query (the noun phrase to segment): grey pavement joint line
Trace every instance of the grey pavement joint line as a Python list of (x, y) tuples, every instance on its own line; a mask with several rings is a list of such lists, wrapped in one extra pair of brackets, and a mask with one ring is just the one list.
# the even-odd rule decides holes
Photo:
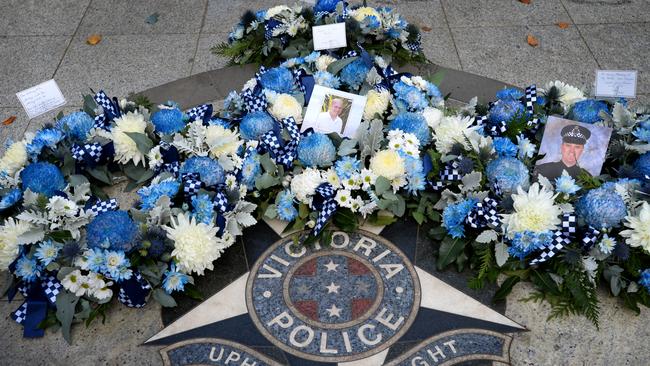
[(208, 7), (209, 5), (209, 0), (206, 0), (205, 3), (200, 25), (198, 35), (194, 52), (190, 66), (189, 76), (191, 76), (193, 72), (193, 70), (198, 52), (199, 45), (203, 32), (203, 28), (206, 20)]
[(87, 7), (85, 8), (83, 13), (70, 39), (70, 40), (66, 46), (61, 58), (58, 63), (52, 75), (53, 79), (60, 67), (72, 43), (75, 39), (77, 35), (79, 29), (87, 13), (89, 8), (93, 1), (89, 1)]
[(459, 53), (458, 48), (455, 41), (455, 38), (448, 20), (446, 12), (444, 3), (443, 1), (439, 1), (443, 15), (445, 22), (445, 23), (450, 34), (451, 40), (459, 62), (460, 69), (464, 71), (463, 63)]
[(570, 19), (572, 24), (576, 29), (583, 43), (584, 43), (590, 54), (596, 63), (599, 69), (602, 67), (599, 62), (594, 53), (589, 46), (580, 29), (579, 25), (576, 24), (571, 14), (565, 5), (563, 0), (559, 0), (560, 3)]

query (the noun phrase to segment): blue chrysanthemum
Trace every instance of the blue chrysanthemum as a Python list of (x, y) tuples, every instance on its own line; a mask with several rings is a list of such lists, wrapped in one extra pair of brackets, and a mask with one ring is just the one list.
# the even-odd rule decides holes
[(338, 88), (340, 85), (340, 81), (338, 77), (326, 71), (317, 71), (313, 76), (316, 84), (319, 85), (330, 88)]
[(497, 99), (502, 100), (518, 100), (524, 96), (524, 92), (519, 89), (515, 88), (504, 88), (506, 89), (499, 90), (496, 94)]
[(86, 113), (82, 111), (78, 111), (67, 115), (58, 120), (56, 124), (56, 128), (64, 132), (69, 139), (79, 142), (81, 141), (85, 141), (88, 134), (94, 125), (94, 119)]
[(343, 83), (347, 85), (352, 89), (358, 89), (365, 80), (368, 73), (370, 69), (362, 59), (357, 59), (344, 67), (341, 71), (340, 75), (340, 79)]
[(527, 189), (529, 185), (529, 172), (527, 167), (519, 160), (513, 157), (500, 157), (490, 162), (485, 170), (488, 178), (492, 184), (497, 183), (501, 191), (505, 193), (511, 193), (516, 191), (520, 185), (523, 189)]
[(543, 248), (552, 241), (552, 233), (548, 232), (542, 232), (538, 233), (529, 231), (515, 233), (513, 238), (511, 247), (509, 249), (510, 254), (523, 260), (527, 255), (536, 250)]
[(275, 120), (267, 113), (263, 111), (256, 111), (248, 114), (244, 116), (240, 124), (240, 132), (242, 137), (247, 140), (257, 140), (264, 134), (269, 131), (274, 129), (276, 124)]
[(119, 282), (123, 280), (127, 280), (131, 278), (133, 270), (129, 269), (130, 262), (123, 251), (114, 250), (112, 251), (104, 251), (104, 265), (102, 271), (103, 273)]
[(431, 134), (426, 120), (422, 114), (418, 113), (401, 113), (389, 124), (388, 129), (391, 130), (400, 130), (404, 132), (414, 134), (418, 139), (420, 143), (420, 146), (425, 146), (430, 142)]
[(0, 212), (5, 210), (15, 205), (22, 197), (22, 192), (21, 190), (17, 188), (13, 188), (0, 199)]
[(163, 289), (169, 294), (175, 291), (184, 291), (184, 285), (191, 281), (191, 277), (181, 272), (177, 271), (175, 264), (172, 263), (170, 269), (164, 272), (164, 277), (162, 285)]
[(32, 282), (36, 280), (40, 275), (42, 268), (38, 263), (36, 259), (31, 259), (23, 256), (17, 261), (16, 266), (15, 275), (20, 278), (24, 281), (28, 282)]
[(178, 192), (180, 186), (179, 182), (173, 179), (168, 179), (161, 182), (139, 189), (136, 193), (140, 196), (141, 202), (141, 208), (144, 210), (149, 210), (155, 207), (156, 203), (161, 197), (166, 196), (172, 199), (175, 197)]
[(304, 57), (304, 61), (307, 63), (312, 63), (316, 61), (321, 55), (322, 54), (318, 51), (313, 51), (313, 52), (308, 55), (309, 56)]
[(42, 194), (48, 197), (52, 197), (57, 191), (63, 190), (66, 186), (65, 180), (59, 168), (53, 164), (44, 162), (37, 162), (29, 165), (19, 174), (22, 181), (22, 187), (23, 191), (29, 188), (32, 192)]
[(155, 131), (164, 134), (171, 134), (182, 131), (185, 126), (183, 118), (183, 112), (176, 108), (169, 109), (165, 108), (157, 111), (151, 116), (151, 120), (155, 128)]
[(513, 157), (517, 155), (518, 149), (517, 145), (514, 144), (509, 138), (503, 137), (496, 137), (493, 141), (493, 146), (496, 152), (500, 156)]
[(422, 159), (404, 153), (400, 150), (400, 155), (404, 160), (404, 164), (406, 173), (407, 183), (408, 181), (407, 188), (410, 194), (415, 194), (426, 187), (426, 175), (424, 171), (424, 163)]
[(428, 101), (424, 93), (414, 86), (405, 83), (401, 81), (394, 84), (395, 96), (395, 101), (398, 107), (402, 111), (420, 111), (428, 106)]
[(48, 147), (53, 148), (64, 138), (64, 134), (60, 130), (51, 128), (47, 128), (38, 131), (35, 136), (30, 143), (26, 145), (26, 150), (32, 160), (38, 157), (44, 147)]
[(313, 8), (314, 12), (315, 13), (322, 12), (326, 12), (330, 13), (335, 11), (337, 4), (343, 0), (318, 0), (314, 6)]
[(294, 81), (292, 73), (286, 68), (282, 67), (276, 67), (268, 70), (260, 76), (260, 81), (263, 88), (272, 90), (278, 93), (283, 93), (290, 94), (293, 90), (294, 85)]
[(200, 175), (200, 180), (208, 186), (213, 186), (219, 184), (224, 183), (225, 177), (224, 171), (220, 164), (215, 160), (208, 157), (191, 157), (184, 162), (180, 170), (181, 175), (188, 173), (196, 173)]
[(277, 204), (277, 211), (279, 219), (285, 221), (290, 221), (294, 220), (297, 216), (298, 212), (293, 203), (293, 195), (290, 191), (286, 190), (279, 194)]
[(100, 248), (92, 248), (85, 252), (85, 257), (87, 265), (89, 270), (95, 272), (102, 272), (104, 269), (105, 258), (104, 257), (104, 251)]
[(241, 183), (245, 185), (249, 190), (254, 188), (256, 177), (260, 174), (261, 170), (261, 166), (259, 158), (259, 154), (256, 152), (251, 152), (243, 161), (241, 171)]
[(354, 157), (350, 156), (345, 156), (336, 161), (334, 168), (338, 177), (343, 180), (350, 178), (351, 176), (360, 172), (361, 165), (361, 161)]
[(492, 107), (489, 111), (489, 117), (490, 121), (494, 123), (498, 123), (502, 121), (508, 123), (514, 118), (524, 113), (524, 107), (519, 101), (515, 100), (498, 100)]
[(646, 290), (646, 291), (650, 292), (650, 268), (646, 269), (640, 273), (640, 275), (639, 284), (643, 286)]
[(634, 171), (636, 175), (640, 178), (642, 178), (650, 176), (650, 152), (646, 152), (637, 159), (634, 163)]
[(572, 195), (577, 192), (581, 188), (576, 183), (574, 178), (567, 174), (563, 174), (555, 179), (556, 189), (557, 192), (562, 193), (569, 195)]
[(193, 196), (191, 200), (193, 209), (192, 212), (194, 218), (199, 222), (206, 224), (211, 224), (214, 217), (214, 205), (210, 197), (206, 194), (201, 194), (199, 195)]
[(580, 198), (576, 205), (576, 211), (579, 217), (585, 220), (586, 223), (598, 230), (605, 228), (611, 228), (617, 226), (624, 219), (627, 214), (627, 208), (624, 200), (615, 190), (607, 187), (602, 187), (590, 190)]
[(35, 251), (34, 256), (39, 259), (39, 260), (43, 266), (48, 266), (52, 262), (56, 260), (58, 254), (62, 247), (62, 245), (51, 241), (47, 240), (41, 243)]
[(633, 131), (633, 135), (639, 140), (643, 142), (650, 142), (650, 129), (648, 128), (637, 128)]
[(581, 122), (591, 124), (602, 120), (602, 117), (599, 115), (601, 111), (608, 112), (608, 107), (606, 103), (602, 101), (591, 99), (587, 99), (578, 102), (574, 104), (572, 108), (571, 113), (572, 118)]
[(426, 93), (428, 97), (433, 98), (432, 102), (435, 104), (439, 103), (443, 98), (443, 96), (439, 88), (434, 84), (428, 81), (424, 81), (426, 82)]
[(465, 221), (468, 215), (474, 207), (478, 200), (474, 198), (469, 198), (457, 203), (448, 205), (443, 212), (443, 221), (442, 225), (453, 238), (461, 238), (465, 236), (464, 229)]
[(135, 240), (138, 233), (138, 227), (126, 211), (119, 210), (117, 211), (110, 211), (101, 213), (94, 218), (87, 226), (87, 240), (89, 248), (98, 248), (116, 250), (128, 252), (135, 246)]
[(321, 167), (330, 165), (334, 160), (336, 156), (336, 149), (328, 136), (320, 133), (314, 133), (309, 136), (301, 139), (298, 148), (298, 158), (303, 165), (309, 167)]

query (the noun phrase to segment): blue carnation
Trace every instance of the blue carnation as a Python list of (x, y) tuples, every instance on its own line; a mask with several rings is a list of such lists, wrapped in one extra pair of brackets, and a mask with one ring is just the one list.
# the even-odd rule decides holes
[(345, 156), (336, 161), (334, 167), (337, 175), (342, 181), (351, 177), (355, 174), (360, 173), (361, 161), (354, 157), (349, 156)]
[(304, 61), (307, 63), (312, 63), (317, 61), (317, 60), (321, 55), (322, 54), (318, 51), (313, 51), (313, 52), (308, 55), (309, 56), (304, 57)]
[(0, 212), (5, 210), (15, 205), (22, 197), (22, 192), (21, 190), (17, 188), (13, 188), (0, 199)]
[(225, 179), (224, 171), (220, 164), (215, 160), (208, 157), (191, 157), (184, 162), (180, 170), (181, 175), (188, 173), (196, 173), (200, 175), (200, 180), (208, 186), (213, 186), (219, 184), (224, 183)]
[(26, 150), (30, 157), (33, 159), (37, 158), (40, 154), (43, 148), (47, 147), (51, 148), (55, 148), (58, 143), (64, 138), (64, 134), (60, 130), (51, 128), (49, 129), (43, 129), (38, 131), (35, 136), (30, 143), (26, 145)]
[(510, 254), (523, 260), (527, 255), (536, 250), (546, 247), (552, 240), (552, 233), (548, 232), (543, 232), (539, 233), (528, 231), (514, 233), (511, 246), (509, 249)]
[(240, 132), (242, 137), (247, 140), (257, 140), (264, 134), (269, 131), (274, 129), (276, 124), (275, 120), (267, 113), (263, 111), (255, 111), (244, 116), (240, 124)]
[(32, 282), (39, 278), (40, 274), (43, 269), (38, 263), (36, 259), (32, 259), (22, 256), (16, 263), (15, 275), (20, 278), (24, 281), (28, 282)]
[(277, 211), (279, 219), (285, 221), (290, 221), (294, 220), (297, 216), (298, 212), (293, 203), (293, 195), (290, 191), (286, 190), (279, 194), (277, 204)]
[(420, 111), (428, 106), (428, 101), (424, 93), (414, 86), (405, 83), (399, 80), (394, 86), (396, 102), (399, 109), (403, 111)]
[(601, 111), (608, 112), (608, 107), (606, 103), (602, 101), (591, 99), (586, 100), (580, 101), (574, 104), (571, 111), (571, 118), (581, 122), (586, 123), (592, 124), (596, 122), (603, 120), (599, 115)]
[(126, 211), (120, 210), (100, 213), (87, 225), (87, 240), (89, 248), (98, 248), (116, 250), (128, 252), (134, 247), (136, 238), (138, 234), (138, 227)]
[(161, 182), (139, 189), (137, 192), (142, 202), (140, 207), (144, 210), (149, 210), (154, 208), (157, 202), (161, 197), (166, 196), (172, 199), (176, 196), (180, 186), (179, 182), (173, 179), (168, 179)]
[(340, 76), (341, 81), (352, 89), (358, 89), (365, 80), (368, 72), (371, 70), (362, 59), (357, 59), (344, 67), (341, 71)]
[(516, 156), (518, 151), (518, 147), (508, 138), (504, 137), (496, 137), (493, 141), (493, 146), (498, 156), (512, 157)]
[(418, 113), (410, 113), (408, 112), (399, 114), (388, 126), (388, 130), (400, 130), (406, 133), (414, 134), (419, 139), (420, 147), (428, 145), (431, 138), (431, 134), (426, 120), (422, 114)]
[(506, 89), (499, 90), (496, 94), (497, 99), (502, 100), (518, 100), (524, 96), (524, 92), (517, 88), (504, 88)]
[(319, 85), (330, 88), (338, 88), (340, 85), (340, 81), (338, 77), (326, 71), (317, 71), (313, 76), (316, 84)]
[(650, 268), (646, 269), (640, 273), (640, 275), (639, 284), (643, 286), (649, 293), (650, 291)]
[(184, 291), (185, 284), (190, 283), (191, 277), (181, 272), (177, 271), (175, 264), (172, 263), (169, 270), (164, 271), (164, 277), (162, 285), (163, 289), (169, 294), (175, 291)]
[(256, 152), (252, 152), (246, 156), (246, 157), (243, 161), (241, 171), (241, 183), (243, 184), (250, 190), (254, 188), (256, 179), (261, 171), (261, 166), (259, 158), (259, 154)]
[(486, 173), (488, 178), (492, 184), (497, 183), (500, 190), (505, 193), (514, 193), (520, 185), (525, 190), (529, 187), (529, 172), (527, 167), (519, 160), (513, 157), (500, 157), (487, 164)]
[(598, 230), (605, 228), (611, 228), (616, 226), (624, 219), (627, 214), (627, 209), (624, 199), (610, 186), (590, 190), (580, 198), (576, 205), (576, 211), (579, 217), (585, 220), (587, 224)]
[(433, 98), (434, 105), (440, 102), (443, 98), (443, 96), (439, 88), (434, 84), (428, 81), (424, 81), (426, 82), (426, 92), (428, 97)]
[(78, 111), (67, 115), (58, 120), (56, 124), (56, 128), (64, 132), (68, 138), (74, 141), (85, 141), (89, 132), (94, 126), (94, 119), (86, 113), (82, 111)]
[(634, 163), (634, 171), (637, 176), (641, 178), (643, 178), (647, 176), (650, 176), (650, 152), (646, 152), (637, 159)]
[(202, 194), (193, 196), (191, 200), (193, 209), (192, 213), (196, 220), (205, 224), (210, 224), (214, 217), (214, 204), (210, 197), (206, 194)]
[(52, 197), (57, 191), (63, 190), (66, 186), (65, 180), (59, 168), (53, 164), (45, 162), (39, 162), (28, 165), (20, 174), (20, 177), (22, 181), (22, 187), (23, 191), (29, 189), (33, 192), (42, 194), (48, 197)]
[(328, 136), (320, 133), (312, 133), (311, 135), (301, 139), (298, 146), (298, 158), (303, 165), (309, 167), (317, 167), (330, 165), (334, 160), (336, 156), (336, 149)]
[(465, 220), (478, 201), (476, 198), (469, 198), (457, 203), (448, 205), (443, 212), (443, 222), (442, 224), (453, 238), (462, 238), (465, 236), (464, 229)]
[(524, 113), (524, 107), (519, 101), (515, 100), (498, 100), (492, 107), (489, 111), (489, 118), (491, 122), (495, 123), (504, 122), (508, 123), (514, 118)]
[(155, 128), (155, 131), (164, 134), (171, 134), (176, 133), (182, 131), (185, 126), (183, 118), (183, 113), (178, 108), (174, 108), (170, 109), (165, 108), (157, 111), (151, 116), (151, 120)]
[(278, 93), (284, 93), (289, 94), (293, 91), (294, 81), (292, 73), (286, 68), (282, 67), (276, 67), (268, 70), (260, 76), (260, 81), (263, 88), (272, 90)]

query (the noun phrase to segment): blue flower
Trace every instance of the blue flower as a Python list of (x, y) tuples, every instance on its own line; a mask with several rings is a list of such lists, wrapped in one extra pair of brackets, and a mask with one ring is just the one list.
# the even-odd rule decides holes
[(66, 186), (65, 180), (59, 168), (53, 164), (45, 162), (39, 162), (28, 165), (20, 174), (20, 177), (22, 181), (22, 187), (23, 191), (29, 189), (33, 192), (42, 194), (48, 197), (52, 197), (57, 191), (63, 190)]
[(147, 253), (147, 257), (155, 259), (159, 258), (165, 251), (167, 247), (165, 240), (166, 238), (166, 234), (161, 228), (152, 227), (143, 234), (139, 246), (140, 249), (145, 249)]
[(529, 185), (529, 172), (527, 167), (519, 160), (513, 157), (500, 157), (487, 164), (486, 173), (488, 178), (492, 184), (497, 183), (501, 191), (505, 193), (514, 193), (520, 185), (523, 189), (527, 189)]
[(640, 273), (640, 277), (639, 282), (640, 285), (644, 286), (647, 291), (650, 292), (650, 268), (646, 269)]
[(124, 251), (105, 251), (104, 256), (104, 264), (103, 271), (105, 274), (119, 282), (120, 281), (129, 279), (132, 275), (132, 271), (128, 268), (130, 265), (130, 261), (126, 257)]
[(294, 79), (292, 74), (287, 68), (281, 67), (276, 67), (268, 70), (260, 76), (260, 81), (263, 88), (272, 90), (278, 93), (282, 93), (289, 94), (293, 91), (294, 83)]
[(616, 226), (624, 219), (627, 214), (627, 208), (624, 200), (614, 189), (606, 187), (602, 187), (590, 190), (580, 198), (576, 205), (576, 211), (579, 217), (585, 220), (586, 223), (598, 230), (605, 228), (611, 228)]
[(425, 146), (430, 142), (431, 134), (426, 120), (422, 114), (418, 113), (410, 113), (401, 113), (389, 124), (388, 129), (391, 130), (400, 130), (404, 132), (413, 134), (419, 139), (420, 147)]
[(557, 192), (566, 194), (568, 195), (572, 195), (577, 192), (581, 188), (576, 183), (574, 178), (564, 171), (563, 174), (555, 179), (556, 189)]
[(261, 170), (261, 165), (259, 159), (259, 154), (256, 152), (251, 152), (243, 161), (241, 171), (242, 178), (241, 183), (243, 183), (249, 190), (254, 188), (256, 177), (260, 174)]
[(570, 117), (581, 122), (586, 123), (592, 124), (596, 122), (603, 120), (599, 115), (601, 111), (608, 112), (608, 107), (606, 103), (602, 101), (591, 99), (587, 99), (575, 103), (572, 108)]
[(214, 205), (210, 197), (206, 194), (201, 194), (199, 195), (193, 196), (191, 200), (193, 209), (193, 216), (196, 220), (205, 224), (209, 224), (212, 222), (214, 215)]
[(414, 86), (405, 83), (401, 81), (394, 84), (396, 103), (398, 107), (401, 111), (420, 111), (428, 106), (428, 101), (424, 93)]
[(317, 61), (318, 57), (322, 56), (321, 55), (319, 51), (314, 51), (304, 58), (304, 61), (307, 63), (312, 63)]
[(426, 177), (423, 171), (421, 172), (415, 172), (411, 174), (407, 175), (408, 184), (407, 188), (410, 194), (414, 194), (418, 191), (424, 190), (426, 187)]
[(267, 113), (263, 111), (255, 111), (244, 116), (239, 126), (242, 137), (247, 140), (257, 140), (265, 133), (275, 128), (276, 124), (275, 120)]
[(368, 72), (371, 70), (362, 59), (357, 59), (344, 67), (341, 71), (340, 76), (341, 81), (352, 89), (358, 89), (365, 80)]
[(335, 165), (335, 169), (336, 173), (340, 179), (344, 180), (349, 178), (353, 175), (360, 172), (361, 165), (361, 161), (351, 156), (345, 156), (336, 161)]
[(179, 182), (173, 179), (168, 179), (161, 182), (139, 189), (136, 193), (140, 196), (141, 202), (141, 208), (144, 210), (149, 210), (155, 207), (156, 203), (161, 197), (166, 196), (172, 199), (175, 197), (178, 192), (180, 186)]
[(95, 272), (103, 272), (104, 270), (105, 258), (103, 249), (97, 248), (92, 248), (85, 252), (85, 257), (89, 270)]
[(410, 194), (415, 194), (416, 192), (424, 189), (426, 184), (426, 175), (424, 172), (424, 165), (423, 161), (419, 158), (414, 157), (404, 153), (400, 151), (400, 155), (404, 160), (404, 164), (406, 173), (406, 177), (408, 182), (407, 188)]
[(343, 0), (318, 0), (314, 6), (313, 9), (314, 13), (322, 12), (326, 12), (330, 13), (335, 11), (337, 4)]
[(17, 188), (13, 188), (0, 199), (0, 212), (5, 210), (15, 205), (22, 197), (22, 192), (21, 190)]
[(518, 151), (518, 147), (508, 138), (504, 137), (496, 137), (493, 141), (493, 146), (498, 156), (512, 157), (516, 156)]
[(58, 120), (56, 124), (56, 128), (64, 132), (67, 137), (76, 142), (84, 142), (89, 132), (94, 126), (94, 119), (86, 113), (82, 111), (78, 111), (67, 115)]
[(326, 87), (333, 88), (338, 88), (340, 85), (340, 81), (338, 77), (326, 71), (317, 71), (313, 76), (316, 84)]
[(277, 211), (279, 219), (285, 221), (292, 221), (297, 217), (298, 213), (297, 209), (293, 206), (293, 200), (294, 196), (290, 191), (285, 190), (279, 194), (277, 204)]
[(519, 89), (515, 88), (504, 88), (506, 89), (499, 90), (496, 94), (497, 99), (502, 100), (518, 100), (524, 96), (524, 92)]
[(312, 133), (311, 135), (301, 139), (298, 146), (298, 158), (303, 165), (309, 167), (329, 166), (334, 160), (336, 156), (336, 149), (328, 136), (320, 133)]
[(443, 212), (443, 221), (442, 225), (446, 228), (449, 234), (454, 238), (462, 238), (465, 236), (464, 229), (465, 220), (474, 207), (478, 200), (474, 198), (469, 198), (457, 203), (448, 205)]
[(64, 134), (58, 129), (47, 128), (38, 131), (35, 136), (30, 143), (26, 145), (26, 150), (32, 159), (36, 159), (41, 152), (44, 147), (54, 148), (64, 137)]
[(508, 100), (499, 100), (490, 108), (489, 113), (489, 118), (491, 122), (495, 123), (504, 122), (508, 123), (514, 118), (518, 116), (523, 115), (524, 111), (524, 107), (519, 101), (507, 99)]
[(42, 268), (35, 259), (30, 259), (24, 256), (23, 256), (17, 261), (16, 266), (15, 275), (20, 278), (24, 281), (28, 282), (32, 282), (39, 278)]
[(436, 104), (440, 102), (443, 98), (443, 96), (439, 88), (434, 84), (430, 82), (425, 80), (426, 84), (426, 92), (428, 97), (433, 98), (433, 103)]
[(208, 186), (213, 186), (219, 184), (224, 183), (225, 179), (224, 170), (217, 161), (208, 157), (191, 157), (184, 162), (180, 170), (181, 175), (187, 173), (198, 173), (200, 177), (200, 180)]
[(637, 176), (641, 178), (645, 177), (650, 176), (650, 152), (646, 152), (637, 159), (634, 163), (634, 171)]
[(169, 270), (164, 271), (164, 277), (162, 285), (163, 289), (169, 294), (175, 291), (184, 291), (184, 287), (187, 283), (191, 282), (191, 277), (186, 274), (177, 271), (175, 264), (172, 263)]
[(638, 128), (633, 131), (633, 135), (639, 139), (639, 140), (647, 143), (650, 142), (650, 129), (648, 128)]
[(135, 246), (135, 240), (138, 233), (138, 227), (126, 211), (119, 210), (104, 212), (99, 214), (87, 225), (87, 240), (89, 248), (98, 248), (116, 250), (128, 252)]
[(155, 128), (155, 131), (164, 134), (171, 134), (182, 131), (185, 126), (183, 119), (183, 113), (177, 108), (167, 109), (169, 108), (165, 108), (157, 111), (151, 116), (151, 120)]
[(60, 244), (47, 240), (41, 243), (36, 250), (34, 254), (36, 258), (38, 258), (43, 266), (47, 266), (57, 258), (58, 254), (62, 247)]
[(548, 232), (543, 232), (537, 233), (529, 231), (515, 233), (513, 238), (511, 247), (509, 249), (509, 253), (514, 256), (522, 259), (535, 250), (542, 249), (552, 241), (552, 233)]

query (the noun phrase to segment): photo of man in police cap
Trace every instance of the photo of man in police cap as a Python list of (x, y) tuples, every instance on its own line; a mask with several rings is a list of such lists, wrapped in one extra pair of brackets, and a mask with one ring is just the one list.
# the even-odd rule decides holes
[(534, 176), (542, 175), (550, 180), (560, 177), (565, 170), (572, 177), (576, 178), (583, 172), (595, 176), (599, 174), (603, 164), (611, 132), (609, 128), (591, 125), (555, 117), (550, 117), (547, 122), (539, 154), (546, 154), (545, 158), (538, 161), (534, 172)]

